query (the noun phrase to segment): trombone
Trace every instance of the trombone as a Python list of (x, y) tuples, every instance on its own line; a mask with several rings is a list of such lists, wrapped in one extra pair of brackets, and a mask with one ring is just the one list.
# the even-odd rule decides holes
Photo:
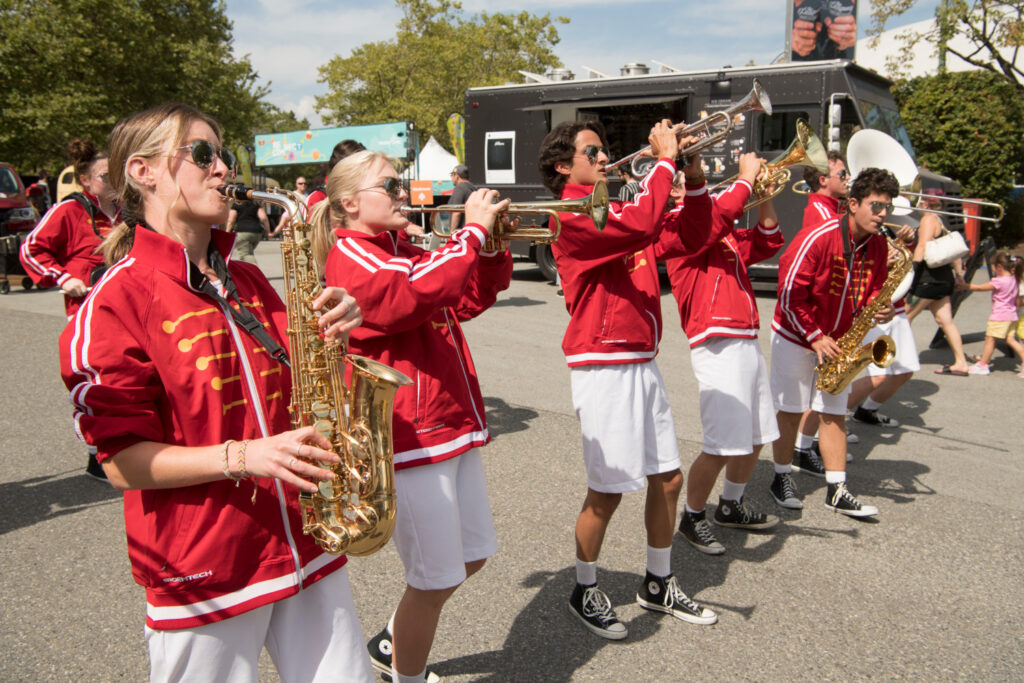
[[(918, 183), (918, 172), (916, 164), (904, 147), (896, 140), (883, 132), (872, 129), (863, 129), (858, 131), (850, 138), (847, 148), (848, 165), (851, 176), (851, 184), (860, 171), (866, 168), (873, 167), (888, 169), (894, 174), (900, 186), (900, 194), (908, 199), (932, 198), (945, 202), (974, 205), (978, 207), (979, 215), (971, 217), (981, 221), (998, 223), (1003, 219), (1004, 210), (1001, 204), (975, 199), (951, 198), (908, 190)], [(942, 215), (964, 217), (963, 212), (916, 206), (917, 211)], [(980, 212), (983, 207), (995, 207), (998, 213), (997, 217), (981, 216)], [(905, 215), (910, 211), (905, 209), (895, 215)]]
[[(760, 179), (755, 181), (751, 194), (752, 199), (743, 207), (745, 212), (779, 195), (791, 178), (790, 166), (812, 166), (823, 174), (828, 174), (828, 157), (823, 144), (808, 123), (799, 118), (796, 122), (796, 137), (787, 149), (772, 161), (762, 165), (766, 171)], [(712, 193), (722, 187), (732, 184), (739, 178), (738, 174), (717, 184), (710, 189)]]
[[(606, 181), (602, 180), (595, 184), (591, 194), (583, 198), (572, 200), (557, 200), (517, 203), (512, 203), (501, 215), (543, 213), (550, 217), (548, 226), (540, 223), (532, 223), (525, 225), (509, 225), (502, 221), (497, 222), (488, 240), (488, 246), (498, 247), (499, 241), (528, 241), (540, 244), (550, 244), (557, 240), (562, 227), (558, 212), (586, 214), (593, 222), (598, 231), (603, 230), (607, 222), (609, 213), (609, 195)], [(451, 237), (450, 227), (446, 229), (439, 225), (437, 221), (438, 215), (444, 213), (464, 213), (466, 205), (462, 205), (443, 205), (435, 207), (422, 207), (404, 206), (400, 208), (404, 213), (417, 212), (436, 214), (431, 218), (431, 227), (433, 232), (440, 237)], [(554, 228), (549, 227), (552, 220)]]
[[(719, 143), (727, 137), (734, 127), (733, 117), (747, 111), (764, 111), (770, 116), (772, 112), (771, 100), (759, 82), (755, 78), (751, 91), (740, 101), (723, 110), (715, 112), (691, 124), (681, 123), (672, 127), (678, 138), (695, 135), (702, 136), (697, 142), (677, 152), (676, 156), (685, 156), (692, 155)], [(605, 171), (611, 171), (629, 162), (631, 175), (637, 178), (644, 178), (658, 161), (649, 156), (652, 145), (647, 146), (605, 166)]]

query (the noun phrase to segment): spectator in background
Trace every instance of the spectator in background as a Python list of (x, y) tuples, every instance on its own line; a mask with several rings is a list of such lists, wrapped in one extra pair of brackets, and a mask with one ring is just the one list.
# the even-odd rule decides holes
[(635, 178), (627, 167), (624, 166), (619, 168), (619, 175), (625, 184), (620, 189), (618, 197), (620, 201), (627, 202), (632, 201), (635, 196), (641, 191), (642, 187), (640, 181)]
[(52, 199), (49, 186), (49, 173), (45, 168), (39, 171), (38, 180), (27, 189), (29, 199), (40, 215), (45, 214), (52, 204)]
[[(258, 263), (253, 252), (263, 237), (270, 235), (269, 220), (264, 208), (253, 201), (244, 201), (232, 205), (230, 210), (225, 228), (227, 232), (233, 232), (237, 234), (232, 253), (232, 258), (254, 264)], [(288, 214), (284, 213), (278, 229), (287, 221)]]
[[(469, 181), (469, 170), (467, 166), (460, 164), (455, 166), (450, 175), (454, 188), (452, 193), (449, 198), (448, 204), (455, 205), (464, 205), (469, 195), (477, 189), (475, 185)], [(458, 229), (462, 222), (462, 213), (453, 213), (451, 216), (451, 232), (453, 233)]]
[(295, 181), (295, 191), (299, 194), (304, 198), (308, 197), (307, 184), (306, 178), (302, 176), (298, 176)]
[[(918, 230), (918, 241), (913, 253), (914, 269), (914, 280), (910, 291), (919, 299), (906, 314), (911, 324), (918, 314), (926, 308), (932, 313), (936, 322), (942, 330), (954, 355), (954, 363), (942, 365), (935, 373), (967, 376), (970, 367), (964, 351), (961, 336), (953, 318), (950, 298), (956, 283), (963, 280), (963, 267), (959, 260), (949, 264), (935, 268), (928, 267), (924, 260), (926, 246), (931, 241), (942, 235), (946, 229), (940, 217), (933, 213), (924, 212)], [(921, 207), (936, 209), (941, 207), (941, 189), (929, 188), (923, 191), (927, 196), (921, 198)]]

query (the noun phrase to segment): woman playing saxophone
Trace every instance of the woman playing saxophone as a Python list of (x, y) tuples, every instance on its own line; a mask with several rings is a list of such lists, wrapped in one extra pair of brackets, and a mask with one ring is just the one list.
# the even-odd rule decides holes
[[(62, 375), (71, 393), (77, 432), (94, 447), (112, 485), (124, 491), (124, 517), (133, 576), (146, 590), (150, 680), (228, 681), (257, 680), (257, 658), (265, 644), (283, 680), (368, 680), (371, 675), (345, 569), (346, 558), (323, 553), (311, 537), (303, 535), (297, 492), (317, 490), (315, 482), (336, 476), (306, 461), (338, 462), (327, 441), (310, 427), (292, 431), (288, 408), (291, 386), (286, 362), (286, 307), (256, 265), (231, 261), (232, 236), (213, 227), (225, 223), (230, 205), (219, 191), (233, 173), (234, 157), (222, 146), (219, 126), (212, 118), (186, 105), (167, 103), (118, 122), (110, 137), (109, 177), (123, 204), (127, 221), (113, 229), (104, 245), (110, 267), (61, 336)], [(316, 308), (339, 302), (319, 318), (328, 338), (343, 339), (361, 322), (360, 310), (351, 296), (337, 288), (325, 291), (312, 303)]]

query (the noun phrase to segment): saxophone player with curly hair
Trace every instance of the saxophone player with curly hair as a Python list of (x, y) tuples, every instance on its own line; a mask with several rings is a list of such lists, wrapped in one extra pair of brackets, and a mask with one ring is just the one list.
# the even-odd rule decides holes
[[(771, 387), (781, 436), (773, 445), (776, 472), (770, 487), (773, 498), (782, 507), (797, 509), (804, 507), (791, 474), (793, 449), (801, 414), (809, 408), (820, 416), (820, 446), (825, 468), (827, 508), (853, 517), (876, 516), (877, 507), (862, 504), (846, 487), (846, 431), (845, 422), (849, 385), (834, 395), (815, 388), (815, 368), (826, 361), (840, 357), (845, 352), (836, 342), (850, 329), (861, 310), (873, 300), (887, 279), (887, 240), (879, 233), (900, 189), (894, 176), (884, 169), (868, 168), (860, 173), (849, 190), (848, 213), (802, 229), (780, 258), (777, 305), (772, 323)], [(891, 304), (875, 313), (874, 322), (886, 322), (895, 315)]]

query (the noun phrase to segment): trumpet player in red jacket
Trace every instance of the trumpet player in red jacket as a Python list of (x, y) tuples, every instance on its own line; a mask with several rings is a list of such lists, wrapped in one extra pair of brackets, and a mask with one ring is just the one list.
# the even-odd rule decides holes
[(705, 506), (719, 473), (726, 472), (722, 493), (713, 520), (719, 526), (761, 531), (777, 525), (778, 517), (751, 510), (743, 500), (745, 488), (753, 472), (761, 447), (779, 437), (770, 390), (768, 369), (757, 340), (759, 324), (756, 301), (746, 268), (773, 256), (785, 242), (771, 200), (759, 204), (759, 222), (753, 230), (734, 227), (751, 195), (752, 188), (764, 162), (752, 152), (739, 158), (739, 179), (713, 199), (716, 243), (697, 254), (667, 260), (667, 268), (683, 327), (691, 347), (691, 363), (699, 385), (704, 448), (689, 470), (685, 505), (679, 527), (680, 534), (699, 551), (715, 555), (726, 552), (706, 519)]
[[(676, 170), (674, 157), (692, 138), (678, 140), (668, 121), (654, 125), (649, 136), (657, 163), (631, 202), (611, 202), (607, 226), (599, 232), (588, 217), (562, 212), (562, 234), (552, 247), (564, 289), (566, 307), (571, 316), (562, 345), (570, 371), (573, 401), (581, 425), (588, 490), (576, 526), (576, 585), (569, 600), (569, 609), (593, 634), (616, 641), (627, 637), (627, 629), (618, 619), (606, 594), (597, 587), (597, 562), (607, 527), (624, 493), (647, 487), (645, 522), (647, 537), (647, 573), (635, 597), (641, 607), (697, 624), (714, 624), (718, 615), (687, 598), (671, 572), (671, 547), (682, 477), (673, 421), (662, 378), (654, 361), (661, 335), (660, 292), (656, 263), (659, 256), (678, 255), (705, 247), (711, 232), (711, 207), (698, 154), (684, 170), (688, 203), (666, 237), (663, 214)], [(596, 122), (573, 122), (557, 125), (542, 142), (539, 165), (545, 186), (558, 198), (575, 199), (589, 195), (596, 183), (606, 178), (605, 166), (609, 161), (603, 126)]]

